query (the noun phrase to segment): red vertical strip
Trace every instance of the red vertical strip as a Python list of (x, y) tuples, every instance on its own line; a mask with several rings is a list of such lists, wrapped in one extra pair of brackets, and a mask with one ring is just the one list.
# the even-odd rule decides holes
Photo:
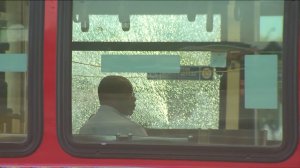
[(45, 28), (44, 35), (44, 123), (44, 129), (43, 140), (38, 152), (40, 151), (42, 156), (45, 151), (57, 154), (62, 152), (58, 152), (59, 146), (57, 141), (56, 135), (56, 57), (57, 23), (57, 0), (45, 0), (45, 21), (44, 30)]

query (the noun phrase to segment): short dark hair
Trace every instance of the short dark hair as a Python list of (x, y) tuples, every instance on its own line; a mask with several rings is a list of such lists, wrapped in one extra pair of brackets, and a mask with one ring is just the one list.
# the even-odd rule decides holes
[(110, 75), (112, 76), (107, 76), (102, 79), (98, 87), (98, 95), (100, 103), (105, 99), (105, 95), (107, 94), (111, 94), (128, 93), (132, 93), (133, 91), (132, 85), (128, 79), (122, 76), (118, 76)]

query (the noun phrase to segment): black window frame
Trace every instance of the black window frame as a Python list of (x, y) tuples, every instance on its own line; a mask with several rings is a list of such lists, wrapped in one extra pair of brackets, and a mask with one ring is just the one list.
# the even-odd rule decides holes
[[(293, 0), (285, 1), (284, 14), (284, 25), (290, 25), (284, 27), (283, 52), (283, 67), (283, 109), (284, 113), (283, 120), (283, 140), (281, 146), (277, 147), (258, 147), (210, 146), (182, 146), (160, 145), (122, 144), (109, 144), (105, 145), (88, 144), (84, 144), (74, 141), (72, 134), (71, 86), (72, 82), (71, 76), (72, 70), (72, 63), (71, 61), (73, 49), (77, 50), (86, 51), (90, 48), (95, 50), (98, 46), (102, 52), (107, 46), (113, 46), (114, 42), (90, 42), (83, 44), (84, 42), (72, 42), (72, 1), (58, 1), (58, 21), (57, 56), (57, 131), (60, 144), (64, 150), (72, 156), (88, 158), (132, 158), (155, 159), (177, 159), (200, 160), (256, 162), (279, 162), (288, 159), (293, 153), (298, 142), (298, 82), (297, 77), (298, 71), (297, 67), (298, 63), (298, 42), (299, 16), (300, 2)], [(114, 51), (121, 49), (125, 51), (132, 51), (136, 47), (143, 51), (146, 44), (151, 47), (159, 47), (162, 43), (135, 43), (117, 42)], [(172, 51), (181, 48), (185, 43), (163, 43), (167, 45), (167, 49)]]
[[(10, 141), (0, 143), (0, 157), (23, 157), (32, 154), (38, 147), (41, 141), (43, 128), (42, 122), (43, 112), (43, 63), (44, 31), (44, 1), (37, 1), (29, 0), (29, 20), (28, 51), (27, 53), (28, 57), (28, 96), (28, 119), (27, 124), (28, 128), (27, 135), (24, 141), (20, 142), (8, 142)], [(12, 141), (15, 137), (10, 137)]]

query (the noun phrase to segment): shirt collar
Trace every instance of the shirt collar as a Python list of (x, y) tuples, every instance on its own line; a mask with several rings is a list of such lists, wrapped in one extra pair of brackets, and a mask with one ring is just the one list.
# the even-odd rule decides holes
[(101, 105), (99, 111), (110, 111), (118, 114), (124, 117), (128, 118), (128, 116), (123, 114), (113, 107), (108, 105)]

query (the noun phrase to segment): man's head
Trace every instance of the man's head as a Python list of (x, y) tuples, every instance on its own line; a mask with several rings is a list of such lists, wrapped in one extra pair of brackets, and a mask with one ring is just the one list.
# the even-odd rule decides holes
[(102, 105), (107, 105), (111, 106), (115, 108), (120, 112), (126, 115), (132, 115), (133, 111), (135, 108), (135, 103), (136, 99), (133, 93), (133, 89), (132, 85), (128, 79), (124, 77), (120, 76), (108, 76), (104, 78), (103, 78), (100, 83), (98, 87), (98, 94), (101, 106)]

